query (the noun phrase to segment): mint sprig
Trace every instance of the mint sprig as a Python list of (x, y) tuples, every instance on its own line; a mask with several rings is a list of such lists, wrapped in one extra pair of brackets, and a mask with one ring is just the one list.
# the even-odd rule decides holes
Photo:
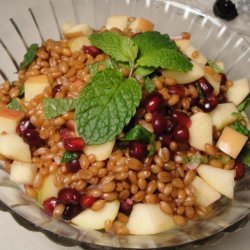
[(124, 127), (135, 113), (141, 99), (142, 95), (141, 89), (136, 80), (132, 78), (125, 79), (119, 72), (113, 69), (108, 68), (100, 72), (96, 73), (81, 93), (77, 103), (75, 115), (76, 128), (79, 135), (84, 138), (85, 141), (88, 145), (101, 144), (114, 139), (116, 135), (120, 133)]
[(43, 103), (44, 115), (46, 119), (51, 119), (61, 115), (71, 110), (75, 109), (76, 105), (76, 99), (68, 99), (70, 98), (59, 99), (45, 98), (43, 101)]
[(79, 154), (76, 152), (71, 152), (65, 151), (67, 152), (64, 152), (61, 159), (61, 163), (66, 163), (71, 161), (76, 160), (79, 158)]
[(237, 106), (237, 107), (239, 111), (239, 112), (243, 111), (250, 106), (250, 96), (248, 96), (242, 103)]
[(31, 44), (29, 48), (27, 50), (26, 55), (25, 53), (23, 61), (20, 65), (20, 69), (24, 69), (25, 68), (30, 64), (32, 63), (36, 56), (36, 53), (39, 47), (39, 45), (35, 43), (36, 44)]
[(98, 62), (91, 64), (88, 65), (89, 70), (92, 76), (98, 72), (105, 69), (106, 68), (110, 68), (114, 69), (119, 70), (117, 63), (114, 59), (110, 58), (107, 59), (103, 61)]
[(216, 62), (209, 59), (208, 62), (207, 62), (210, 67), (217, 73), (223, 73), (223, 69), (218, 65), (217, 66)]
[(152, 80), (148, 77), (146, 79), (145, 77), (144, 84), (144, 88), (148, 91), (146, 92), (151, 93), (155, 90), (155, 86)]
[(12, 99), (10, 103), (9, 103), (7, 107), (9, 108), (7, 109), (10, 109), (18, 111), (23, 111), (23, 108), (20, 103), (18, 99), (17, 98), (13, 98), (15, 99)]

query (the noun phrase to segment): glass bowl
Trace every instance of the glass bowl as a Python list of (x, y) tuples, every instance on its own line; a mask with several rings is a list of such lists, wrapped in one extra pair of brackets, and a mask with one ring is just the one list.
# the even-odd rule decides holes
[[(96, 28), (101, 27), (109, 16), (125, 14), (129, 16), (144, 17), (155, 22), (155, 29), (173, 36), (179, 35), (183, 30), (192, 33), (192, 41), (196, 48), (202, 52), (209, 58), (214, 60), (219, 59), (224, 61), (226, 72), (231, 80), (243, 77), (250, 77), (250, 53), (249, 44), (241, 37), (232, 31), (220, 21), (188, 6), (176, 2), (160, 0), (53, 0), (30, 9), (24, 13), (20, 13), (0, 26), (0, 82), (7, 80), (12, 81), (16, 79), (18, 67), (28, 46), (32, 43), (40, 43), (47, 38), (60, 39), (60, 28), (65, 21), (71, 20), (81, 23), (87, 23)], [(195, 221), (182, 228), (155, 235), (143, 236), (117, 236), (98, 231), (86, 230), (80, 231), (66, 223), (54, 220), (46, 215), (36, 204), (25, 197), (21, 188), (10, 181), (8, 175), (2, 166), (0, 170), (0, 208), (11, 213), (14, 219), (23, 226), (34, 231), (41, 231), (54, 241), (65, 246), (81, 246), (87, 249), (111, 249), (115, 248), (124, 249), (148, 249), (182, 247), (188, 244), (198, 245), (211, 243), (242, 226), (248, 221), (250, 205), (250, 175), (249, 170), (244, 179), (237, 183), (235, 190), (235, 198), (232, 202), (224, 197), (217, 203), (213, 212), (209, 219), (201, 221)]]

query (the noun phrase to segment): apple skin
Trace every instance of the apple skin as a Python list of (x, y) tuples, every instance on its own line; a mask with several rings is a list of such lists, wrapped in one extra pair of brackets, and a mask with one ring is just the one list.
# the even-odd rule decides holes
[(23, 139), (16, 134), (1, 134), (0, 137), (0, 154), (10, 159), (23, 162), (31, 162), (31, 154), (30, 150), (29, 145), (24, 142)]
[(117, 200), (113, 200), (115, 201), (107, 202), (102, 209), (98, 211), (94, 211), (90, 209), (87, 209), (83, 211), (71, 220), (71, 223), (77, 227), (83, 229), (89, 229), (98, 230), (103, 229), (106, 221), (109, 220), (113, 221), (116, 217), (118, 213), (120, 204), (121, 203)]
[(218, 192), (227, 197), (231, 199), (233, 199), (234, 195), (234, 190), (235, 182), (234, 177), (235, 179), (235, 170), (227, 170), (210, 166), (211, 165), (201, 164), (197, 169), (197, 171), (200, 177), (205, 181), (213, 188)]
[(17, 126), (24, 116), (24, 112), (14, 110), (3, 108), (1, 108), (0, 111), (0, 133), (4, 132), (9, 133), (15, 133), (16, 129)]
[(160, 208), (159, 204), (144, 204), (140, 203), (135, 205), (134, 205), (127, 224), (127, 228), (129, 229), (130, 234), (139, 235), (147, 235), (160, 233), (165, 231), (170, 230), (176, 227), (176, 225), (174, 221), (172, 216), (165, 214)]

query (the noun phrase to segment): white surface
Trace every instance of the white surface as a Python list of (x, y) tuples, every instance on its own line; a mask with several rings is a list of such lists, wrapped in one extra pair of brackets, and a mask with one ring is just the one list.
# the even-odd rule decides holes
[[(0, 250), (79, 250), (82, 248), (76, 247), (64, 247), (56, 244), (46, 238), (43, 234), (31, 232), (23, 228), (16, 223), (8, 213), (0, 212)], [(198, 247), (194, 249), (199, 250), (248, 250), (250, 245), (250, 222), (244, 229), (237, 232), (233, 233), (219, 241), (215, 246), (203, 247)], [(42, 0), (0, 0), (0, 23), (2, 23), (5, 19), (14, 15), (18, 11), (24, 10), (30, 7), (38, 4), (42, 2)], [(208, 7), (210, 4), (212, 7), (213, 0), (206, 1), (201, 1)], [(190, 250), (194, 248), (187, 248), (187, 250)]]

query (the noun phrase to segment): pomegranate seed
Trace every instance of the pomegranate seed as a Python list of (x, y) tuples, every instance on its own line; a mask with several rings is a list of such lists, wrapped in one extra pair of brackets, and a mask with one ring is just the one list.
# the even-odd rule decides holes
[(159, 137), (159, 139), (161, 142), (163, 146), (168, 147), (172, 141), (172, 138), (170, 136), (166, 135), (163, 135)]
[(205, 96), (208, 96), (212, 94), (214, 90), (214, 89), (208, 81), (203, 77), (204, 78), (200, 78), (198, 81), (199, 86), (202, 92)]
[(189, 98), (190, 104), (191, 107), (196, 106), (198, 106), (200, 102), (200, 101), (199, 97), (195, 98), (190, 98), (192, 97)]
[(64, 147), (66, 150), (67, 151), (79, 151), (83, 149), (85, 145), (85, 143), (83, 139), (79, 137), (73, 137), (71, 138), (67, 138), (63, 140), (64, 146)]
[(189, 132), (186, 126), (182, 124), (179, 124), (175, 129), (173, 133), (173, 135), (174, 139), (178, 142), (184, 143), (188, 142), (189, 136)]
[(63, 140), (73, 137), (71, 136), (73, 135), (71, 130), (69, 128), (63, 127), (60, 129), (59, 136), (60, 134), (60, 139)]
[(91, 55), (91, 56), (95, 57), (100, 54), (102, 53), (102, 51), (96, 47), (94, 46), (84, 46), (83, 49), (84, 52)]
[(169, 116), (165, 117), (165, 128), (166, 132), (171, 132), (174, 128), (176, 124), (176, 122), (173, 117), (167, 117)]
[(131, 198), (127, 198), (127, 199), (121, 201), (120, 204), (120, 209), (123, 213), (128, 214), (130, 214), (132, 211), (132, 207), (133, 209), (134, 202)]
[(214, 95), (210, 95), (212, 96), (209, 96), (205, 98), (203, 103), (203, 107), (202, 107), (205, 112), (209, 112), (216, 108), (217, 104), (218, 104), (217, 97)]
[(147, 145), (141, 142), (137, 141), (131, 141), (129, 144), (129, 155), (132, 157), (134, 157), (138, 159), (142, 159), (146, 156), (148, 151), (147, 149)]
[(28, 118), (23, 118), (25, 119), (22, 119), (16, 129), (16, 133), (20, 136), (22, 136), (24, 132), (28, 129), (35, 129), (35, 128), (31, 122)]
[(63, 203), (64, 204), (78, 204), (80, 199), (80, 195), (78, 191), (72, 188), (65, 188), (61, 190), (60, 190), (58, 194), (58, 198), (59, 202)]
[(43, 206), (44, 210), (48, 215), (52, 216), (53, 212), (55, 208), (58, 203), (58, 199), (55, 197), (51, 197), (43, 201)]
[(241, 179), (245, 176), (246, 170), (246, 169), (243, 163), (239, 162), (236, 162), (235, 165), (235, 171), (236, 173), (235, 180), (239, 181)]
[(55, 97), (56, 94), (60, 92), (61, 88), (61, 85), (59, 84), (57, 85), (55, 85), (52, 89), (52, 97)]
[(79, 169), (80, 171), (81, 166), (80, 165), (79, 159), (75, 159), (77, 160), (73, 160), (71, 161), (66, 163), (66, 165), (67, 171), (71, 173), (76, 173)]
[(162, 95), (159, 93), (155, 92), (151, 94), (147, 97), (145, 105), (146, 110), (150, 112), (153, 112), (161, 108), (164, 102)]
[(177, 123), (180, 124), (181, 124), (187, 127), (187, 128), (190, 127), (191, 123), (189, 116), (186, 113), (179, 111), (176, 110), (172, 112), (172, 116)]
[(22, 136), (24, 141), (32, 147), (41, 147), (44, 143), (44, 141), (40, 138), (39, 134), (36, 130), (32, 129), (26, 129), (23, 134)]
[(79, 205), (68, 204), (67, 206), (66, 204), (64, 211), (62, 215), (62, 218), (65, 220), (70, 220), (79, 214), (82, 210), (80, 205), (78, 204)]
[(220, 83), (221, 85), (225, 85), (227, 81), (227, 78), (225, 74), (224, 73), (220, 73), (221, 77), (221, 82)]
[(83, 195), (80, 200), (80, 204), (82, 207), (83, 208), (88, 208), (92, 207), (93, 203), (97, 200), (97, 198), (87, 195)]
[(175, 85), (173, 86), (169, 86), (168, 88), (168, 92), (171, 94), (175, 94), (179, 96), (180, 97), (184, 97), (185, 95), (185, 90), (183, 86), (179, 85)]
[(218, 103), (226, 103), (227, 101), (227, 99), (224, 93), (224, 92), (221, 91), (217, 97)]
[(155, 112), (154, 114), (153, 112), (152, 119), (152, 124), (154, 131), (154, 133), (158, 135), (163, 133), (165, 129), (165, 119), (164, 115)]

